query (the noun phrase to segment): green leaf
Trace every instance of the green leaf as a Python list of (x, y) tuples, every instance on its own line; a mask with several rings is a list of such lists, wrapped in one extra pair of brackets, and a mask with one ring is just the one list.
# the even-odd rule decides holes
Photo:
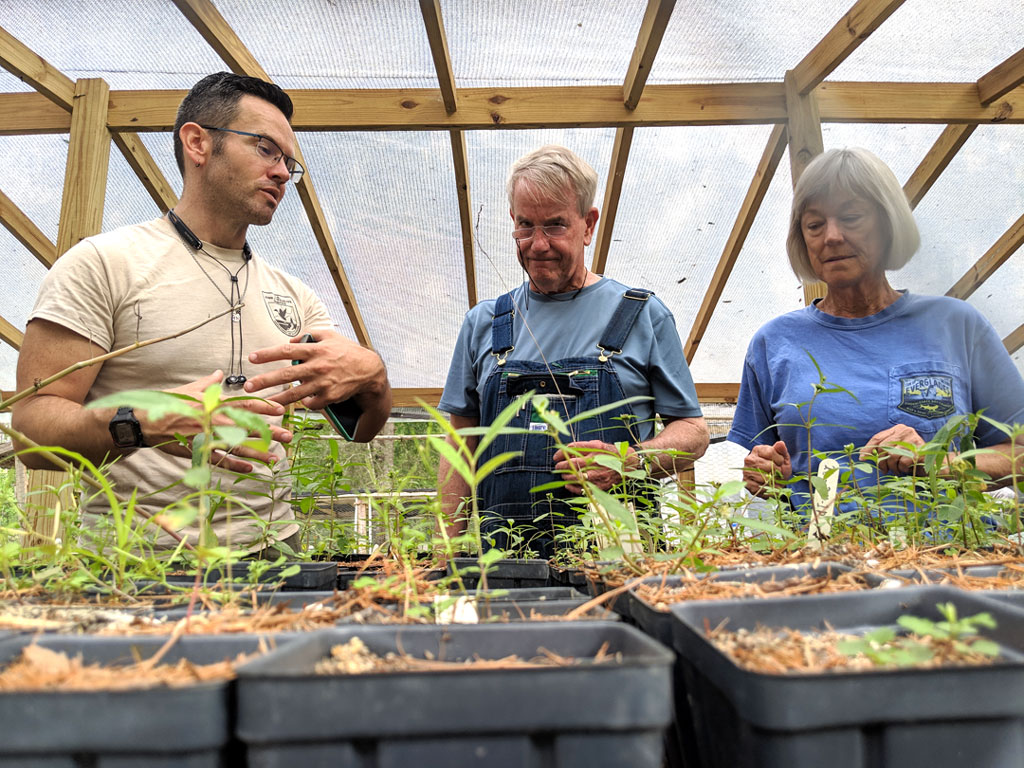
[(828, 485), (825, 479), (819, 476), (814, 475), (810, 477), (810, 482), (816, 494), (823, 499), (827, 498), (829, 494)]
[(213, 412), (220, 403), (220, 397), (223, 389), (219, 383), (214, 383), (207, 387), (203, 393), (202, 401), (205, 412), (209, 413)]
[(259, 414), (241, 408), (231, 407), (223, 407), (218, 412), (222, 415), (226, 416), (232, 420), (235, 424), (246, 429), (249, 433), (256, 433), (269, 439), (271, 435), (269, 425), (265, 418)]
[(643, 401), (653, 400), (653, 396), (647, 396), (637, 395), (620, 400), (613, 403), (603, 405), (580, 413), (568, 420), (570, 424), (585, 420), (603, 413), (613, 410), (620, 410), (622, 405)]
[(947, 637), (948, 633), (939, 629), (938, 625), (930, 620), (914, 616), (900, 616), (897, 620), (897, 624), (907, 630), (921, 636)]
[(211, 471), (208, 465), (202, 465), (198, 466), (194, 466), (187, 470), (183, 476), (182, 480), (185, 485), (192, 488), (200, 488), (208, 484), (211, 479)]
[(734, 496), (742, 492), (746, 484), (741, 480), (734, 480), (723, 483), (715, 492), (714, 496), (715, 500)]
[(146, 390), (128, 390), (100, 398), (89, 403), (87, 408), (111, 408), (128, 407), (146, 411), (148, 417), (153, 420), (159, 420), (170, 414), (196, 417), (196, 410), (192, 403), (199, 402), (195, 399), (184, 395), (163, 392)]
[(505, 452), (492, 457), (481, 467), (477, 471), (474, 478), (476, 483), (478, 483), (488, 476), (496, 469), (522, 453), (518, 451), (513, 452)]
[(218, 439), (229, 446), (234, 447), (246, 440), (248, 436), (248, 430), (235, 426), (218, 425), (213, 427), (213, 432)]
[(973, 641), (970, 645), (971, 650), (988, 656), (995, 657), (1000, 656), (1000, 647), (998, 643), (987, 639), (980, 638)]
[(436, 438), (430, 438), (431, 444), (440, 455), (449, 465), (452, 469), (458, 473), (469, 487), (473, 487), (473, 474), (469, 465), (461, 454), (451, 445), (442, 439)]
[(599, 558), (603, 561), (615, 561), (621, 559), (624, 554), (622, 547), (618, 546), (611, 546), (599, 550)]
[(481, 568), (486, 571), (487, 568), (503, 558), (504, 556), (504, 552), (497, 548), (492, 548), (478, 556), (477, 560)]

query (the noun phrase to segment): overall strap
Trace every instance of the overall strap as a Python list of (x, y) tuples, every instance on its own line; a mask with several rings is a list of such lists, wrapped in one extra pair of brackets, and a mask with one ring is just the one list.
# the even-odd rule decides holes
[(647, 300), (654, 293), (650, 290), (630, 288), (625, 291), (616, 308), (598, 343), (598, 347), (602, 353), (598, 358), (603, 362), (613, 355), (621, 352), (626, 340)]
[(496, 301), (495, 312), (492, 321), (492, 333), (491, 354), (498, 358), (498, 365), (504, 364), (505, 356), (514, 349), (513, 338), (513, 321), (515, 310), (511, 292), (499, 296)]

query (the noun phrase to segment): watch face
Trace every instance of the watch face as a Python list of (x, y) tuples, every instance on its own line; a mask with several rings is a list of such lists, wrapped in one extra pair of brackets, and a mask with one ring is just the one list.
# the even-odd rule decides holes
[(131, 424), (124, 422), (117, 422), (112, 425), (115, 442), (118, 446), (131, 445), (135, 444), (135, 436)]

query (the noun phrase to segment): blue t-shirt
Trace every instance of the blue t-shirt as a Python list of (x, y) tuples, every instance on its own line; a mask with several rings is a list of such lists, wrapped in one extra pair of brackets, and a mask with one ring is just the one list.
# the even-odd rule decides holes
[[(653, 434), (653, 417), (655, 412), (668, 419), (701, 417), (701, 411), (672, 314), (658, 298), (652, 295), (646, 302), (624, 345), (622, 352), (611, 357), (626, 397), (641, 395), (655, 399), (631, 403), (638, 420), (641, 440), (648, 440)], [(550, 297), (531, 291), (527, 307), (525, 282), (514, 290), (513, 298), (517, 311), (513, 326), (513, 349), (507, 359), (553, 362), (562, 358), (600, 355), (597, 344), (627, 286), (609, 278), (602, 279), (582, 289), (574, 299), (570, 293)], [(495, 300), (488, 300), (476, 305), (467, 313), (458, 338), (439, 408), (448, 413), (479, 418), (481, 397), (486, 379), (497, 363), (491, 353), (491, 332)]]
[[(926, 442), (954, 415), (979, 412), (1006, 424), (1024, 423), (1024, 382), (992, 325), (969, 303), (953, 298), (905, 294), (878, 314), (862, 318), (835, 317), (812, 305), (772, 319), (756, 333), (747, 350), (736, 413), (728, 439), (746, 448), (783, 440), (790, 451), (794, 478), (806, 477), (808, 466), (807, 404), (819, 379), (815, 360), (829, 383), (848, 389), (856, 398), (841, 392), (818, 395), (811, 414), (815, 424), (810, 431), (811, 449), (832, 454), (842, 465), (848, 464), (838, 452), (851, 442), (858, 450), (879, 432), (901, 423), (914, 428)], [(979, 448), (1005, 442), (1007, 436), (983, 420), (974, 435)], [(807, 502), (807, 480), (794, 484), (794, 506)], [(857, 481), (863, 491), (877, 483), (876, 473), (857, 472)]]

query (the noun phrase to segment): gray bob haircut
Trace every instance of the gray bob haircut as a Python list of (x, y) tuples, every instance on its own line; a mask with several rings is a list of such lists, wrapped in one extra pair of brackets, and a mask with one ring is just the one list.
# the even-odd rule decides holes
[(873, 153), (863, 148), (853, 147), (828, 150), (817, 157), (807, 166), (795, 187), (787, 239), (787, 251), (793, 271), (804, 281), (814, 281), (818, 279), (811, 266), (801, 228), (801, 219), (807, 207), (813, 202), (825, 200), (839, 193), (851, 194), (877, 205), (886, 231), (887, 249), (883, 263), (886, 270), (897, 270), (909, 261), (919, 247), (920, 235), (905, 193), (890, 168)]
[(555, 145), (546, 145), (522, 157), (512, 165), (506, 187), (511, 210), (516, 185), (521, 181), (525, 181), (538, 192), (557, 199), (569, 188), (575, 195), (579, 214), (582, 218), (592, 208), (598, 181), (597, 174), (591, 166), (567, 148)]

